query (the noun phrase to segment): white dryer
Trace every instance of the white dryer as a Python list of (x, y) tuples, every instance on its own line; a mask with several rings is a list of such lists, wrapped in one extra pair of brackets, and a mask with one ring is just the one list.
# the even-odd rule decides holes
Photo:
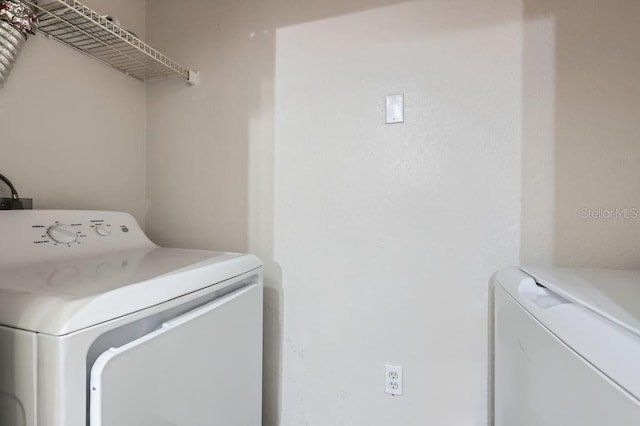
[(262, 331), (262, 265), (254, 255), (160, 248), (148, 240), (131, 215), (116, 212), (24, 210), (0, 212), (0, 426), (177, 426), (240, 425), (257, 426), (261, 424)]
[(494, 276), (495, 289), (495, 426), (640, 426), (640, 271), (524, 267), (520, 269), (506, 269)]

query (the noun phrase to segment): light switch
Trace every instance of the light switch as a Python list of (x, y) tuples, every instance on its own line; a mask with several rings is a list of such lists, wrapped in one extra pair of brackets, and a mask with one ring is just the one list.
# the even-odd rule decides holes
[(390, 95), (386, 97), (386, 124), (403, 123), (404, 121), (404, 109), (403, 94), (397, 95)]

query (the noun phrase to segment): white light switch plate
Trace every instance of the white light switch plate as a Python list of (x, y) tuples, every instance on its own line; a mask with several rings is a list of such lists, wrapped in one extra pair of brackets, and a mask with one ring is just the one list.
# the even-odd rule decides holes
[(386, 96), (386, 124), (403, 123), (404, 121), (404, 109), (403, 94), (396, 95), (392, 95)]

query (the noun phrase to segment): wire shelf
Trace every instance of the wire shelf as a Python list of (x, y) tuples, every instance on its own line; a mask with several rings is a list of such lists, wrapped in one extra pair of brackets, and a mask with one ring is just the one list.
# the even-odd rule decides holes
[(197, 74), (178, 64), (142, 41), (134, 34), (122, 28), (76, 0), (52, 0), (40, 5), (34, 0), (22, 0), (33, 7), (40, 21), (38, 30), (46, 35), (55, 39), (62, 43), (94, 58), (142, 81), (153, 78), (178, 75), (193, 83)]

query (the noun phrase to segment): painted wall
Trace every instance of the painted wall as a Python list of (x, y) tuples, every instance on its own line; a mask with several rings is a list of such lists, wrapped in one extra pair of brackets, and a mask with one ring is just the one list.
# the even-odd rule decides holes
[[(486, 423), (487, 351), (487, 277), (497, 268), (518, 262), (520, 205), (521, 51), (520, 4), (512, 1), (493, 1), (490, 5), (474, 3), (415, 2), (278, 29), (276, 37), (275, 259), (281, 267), (284, 308), (282, 422), (286, 425), (387, 425), (478, 425)], [(382, 393), (383, 366), (386, 362), (404, 366), (405, 396), (395, 399)], [(406, 124), (383, 125), (385, 94), (406, 93)]]
[[(251, 250), (266, 262), (265, 319), (265, 425), (390, 424), (486, 424), (487, 350), (487, 279), (496, 268), (518, 261), (520, 206), (521, 6), (513, 1), (468, 2), (262, 1), (175, 2), (156, 0), (147, 4), (148, 40), (187, 66), (202, 70), (203, 85), (189, 88), (177, 80), (147, 84), (148, 140), (147, 174), (149, 205), (148, 232), (162, 244), (229, 250)], [(388, 361), (405, 367), (405, 396), (396, 399), (382, 393), (383, 365)], [(398, 92), (406, 93), (407, 123), (393, 126), (383, 125), (384, 95)]]
[[(30, 37), (21, 53), (5, 87), (0, 90), (0, 171), (11, 179), (23, 197), (33, 198), (36, 209), (54, 208), (122, 210), (132, 213), (143, 224), (145, 216), (144, 174), (145, 136), (145, 89), (144, 84), (39, 34)], [(145, 0), (123, 0), (106, 2), (95, 0), (85, 3), (100, 12), (117, 16), (123, 25), (144, 36)], [(0, 186), (0, 195), (6, 196), (10, 191)]]
[[(190, 88), (178, 80), (147, 83), (147, 159), (148, 231), (155, 240), (166, 245), (255, 252), (266, 264), (264, 417), (266, 425), (387, 424), (486, 424), (486, 365), (487, 277), (506, 262), (639, 268), (640, 219), (583, 219), (583, 210), (640, 208), (639, 130), (640, 60), (637, 1), (551, 0), (418, 1), (364, 0), (305, 2), (290, 0), (235, 1), (155, 0), (147, 4), (148, 40), (181, 62), (202, 71), (202, 85)], [(395, 399), (382, 394), (382, 365), (388, 361), (405, 366), (405, 396)], [(406, 124), (390, 126), (383, 125), (383, 96), (401, 92), (406, 94)]]
[(522, 257), (524, 263), (533, 263), (614, 268), (640, 268), (640, 114), (640, 29), (637, 24), (640, 13), (640, 3), (633, 0), (619, 0), (604, 2), (593, 0), (554, 1), (550, 0), (526, 0), (524, 9), (523, 142), (523, 208)]
[[(484, 424), (486, 416), (486, 277), (505, 263), (531, 263), (640, 268), (640, 222), (632, 210), (640, 207), (640, 119), (640, 31), (636, 25), (640, 7), (636, 0), (573, 0), (569, 1), (533, 0), (436, 1), (364, 0), (305, 2), (291, 0), (203, 1), (89, 1), (88, 5), (119, 18), (122, 24), (144, 37), (146, 14), (149, 41), (182, 63), (202, 71), (202, 85), (190, 88), (179, 79), (148, 83), (145, 114), (145, 85), (41, 36), (30, 38), (0, 98), (0, 168), (38, 208), (123, 209), (148, 222), (149, 234), (164, 245), (255, 252), (265, 260), (265, 423), (269, 425), (382, 424)], [(405, 396), (395, 399), (382, 394), (382, 366), (387, 361), (405, 366)], [(398, 92), (406, 93), (407, 123), (388, 127), (382, 123), (384, 95)]]

